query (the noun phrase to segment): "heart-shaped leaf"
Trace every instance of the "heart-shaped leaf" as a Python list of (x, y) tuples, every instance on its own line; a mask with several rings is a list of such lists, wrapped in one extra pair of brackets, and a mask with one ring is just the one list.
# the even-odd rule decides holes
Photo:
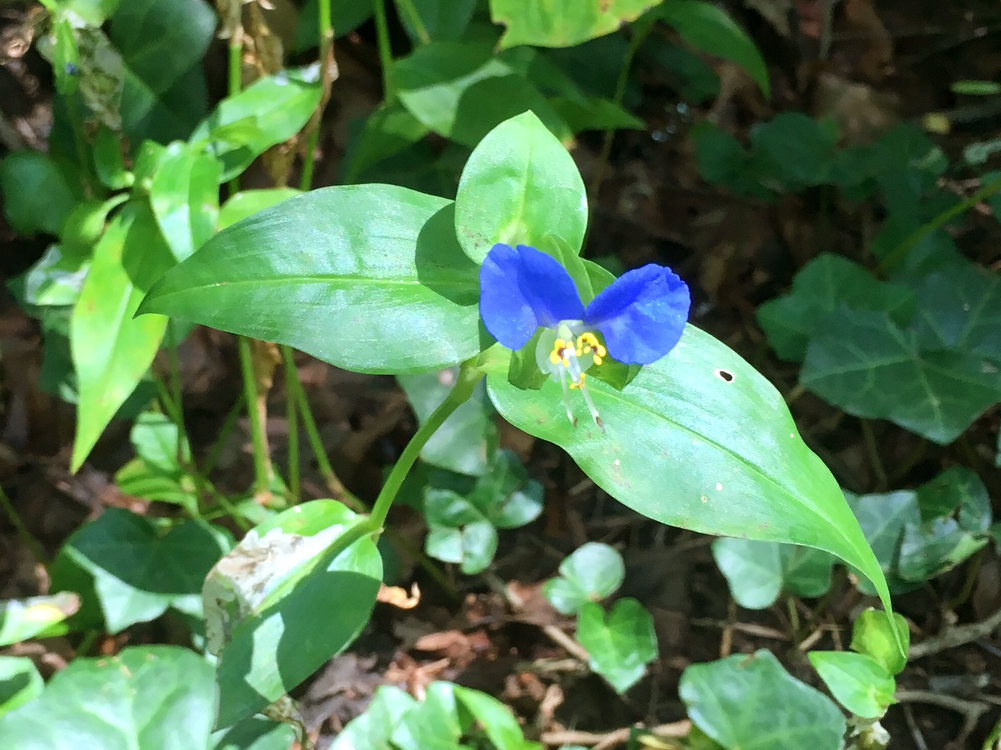
[(589, 666), (608, 681), (618, 693), (624, 693), (644, 675), (646, 664), (657, 657), (657, 645), (653, 619), (649, 612), (636, 600), (627, 598), (616, 601), (606, 616), (600, 605), (588, 601), (579, 609), (576, 636), (581, 645), (587, 650), (590, 657)]
[(598, 602), (614, 593), (624, 581), (625, 569), (621, 555), (613, 548), (602, 543), (590, 542), (580, 547), (562, 561), (559, 567), (559, 576), (546, 582), (543, 587), (544, 594), (557, 610), (565, 614), (575, 614), (586, 602)]

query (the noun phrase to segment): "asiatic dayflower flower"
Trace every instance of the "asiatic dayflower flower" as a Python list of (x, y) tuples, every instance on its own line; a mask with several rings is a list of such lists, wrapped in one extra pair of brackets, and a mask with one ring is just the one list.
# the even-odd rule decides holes
[(486, 329), (504, 346), (515, 351), (524, 347), (541, 326), (542, 330), (535, 354), (539, 368), (562, 384), (564, 404), (571, 423), (576, 424), (570, 408), (568, 388), (580, 390), (597, 425), (604, 426), (585, 384), (585, 372), (593, 365), (600, 365), (606, 356), (628, 364), (649, 365), (669, 353), (679, 341), (687, 321), (690, 305), (689, 287), (669, 268), (651, 263), (623, 274), (585, 306), (567, 270), (556, 259), (530, 246), (497, 244), (489, 251), (480, 269), (480, 313)]

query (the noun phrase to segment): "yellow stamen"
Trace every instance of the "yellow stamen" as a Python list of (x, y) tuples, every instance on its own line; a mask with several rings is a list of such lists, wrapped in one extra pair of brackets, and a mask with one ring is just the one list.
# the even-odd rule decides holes
[(577, 345), (576, 352), (579, 357), (585, 354), (591, 354), (595, 365), (600, 365), (604, 356), (608, 353), (606, 349), (592, 332), (586, 332), (577, 337)]
[(570, 363), (568, 355), (574, 351), (572, 342), (561, 338), (557, 338), (554, 343), (554, 347), (549, 356), (551, 364), (562, 364), (563, 367), (569, 367)]
[(579, 381), (572, 381), (569, 385), (570, 389), (576, 389), (584, 387), (584, 380), (586, 376), (586, 373), (581, 373)]

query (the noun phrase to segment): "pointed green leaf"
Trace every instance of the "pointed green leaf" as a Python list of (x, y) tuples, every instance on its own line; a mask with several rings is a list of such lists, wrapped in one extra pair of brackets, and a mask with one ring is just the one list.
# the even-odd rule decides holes
[(164, 237), (177, 261), (183, 261), (210, 238), (215, 231), (219, 212), (218, 197), (221, 174), (221, 164), (211, 156), (198, 153), (182, 142), (173, 142), (163, 153), (149, 189), (150, 203)]
[(587, 224), (587, 201), (583, 182), (571, 156), (534, 114), (527, 112), (503, 123), (490, 132), (473, 151), (462, 173), (456, 198), (456, 232), (465, 253), (479, 264), (495, 243), (541, 245), (548, 235), (559, 237), (575, 253), (579, 252)]
[(526, 3), (521, 0), (490, 0), (491, 19), (508, 27), (501, 41), (501, 47), (505, 48), (525, 44), (548, 47), (569, 47), (618, 30), (623, 24), (636, 19), (649, 8), (657, 4), (661, 0), (552, 0), (542, 3)]
[(479, 352), (478, 269), (462, 252), (455, 238), (451, 202), (391, 185), (329, 187), (293, 197), (217, 234), (201, 250), (166, 275), (142, 305), (141, 312), (157, 312), (255, 338), (287, 344), (343, 368), (363, 372), (410, 372), (451, 366)]
[(150, 366), (162, 340), (167, 320), (160, 315), (132, 318), (148, 288), (172, 265), (173, 260), (149, 207), (139, 202), (132, 202), (113, 220), (95, 249), (93, 262), (73, 312), (70, 327), (70, 340), (73, 359), (79, 383), (79, 407), (71, 466), (73, 472), (80, 467), (108, 423), (133, 391)]
[(888, 706), (894, 702), (895, 681), (885, 667), (875, 659), (863, 654), (833, 651), (811, 651), (808, 655), (810, 661), (834, 696), (850, 713), (863, 718), (876, 719), (884, 714)]
[(679, 345), (666, 357), (646, 367), (620, 391), (593, 379), (592, 396), (604, 422), (603, 430), (592, 421), (581, 398), (570, 401), (578, 422), (575, 428), (565, 416), (560, 386), (548, 379), (539, 391), (521, 390), (508, 382), (508, 356), (487, 356), (488, 392), (501, 415), (524, 431), (562, 446), (594, 481), (615, 498), (644, 515), (664, 523), (706, 533), (806, 545), (831, 552), (859, 568), (876, 586), (887, 609), (890, 595), (878, 563), (831, 472), (803, 442), (780, 394), (751, 366), (719, 341), (689, 324)]

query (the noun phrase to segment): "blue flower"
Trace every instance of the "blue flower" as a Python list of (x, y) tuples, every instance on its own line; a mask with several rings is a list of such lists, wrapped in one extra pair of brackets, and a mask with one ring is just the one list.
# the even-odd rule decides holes
[(494, 245), (483, 262), (480, 273), (480, 312), (487, 330), (504, 346), (514, 350), (522, 348), (540, 327), (544, 329), (535, 355), (540, 368), (562, 383), (566, 396), (568, 374), (571, 387), (581, 389), (597, 424), (602, 424), (584, 386), (584, 371), (594, 364), (600, 364), (606, 354), (624, 363), (649, 364), (668, 354), (678, 342), (686, 325), (690, 304), (688, 285), (667, 267), (650, 264), (626, 273), (601, 292), (585, 307), (567, 270), (552, 257), (528, 245), (510, 246), (498, 243)]

